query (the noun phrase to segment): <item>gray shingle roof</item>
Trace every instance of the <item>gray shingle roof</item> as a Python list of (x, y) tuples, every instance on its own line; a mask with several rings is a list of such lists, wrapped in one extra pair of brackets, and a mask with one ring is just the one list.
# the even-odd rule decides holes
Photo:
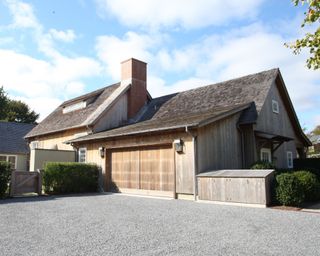
[(24, 139), (24, 137), (31, 129), (35, 127), (35, 124), (16, 123), (12, 122), (6, 122), (0, 121), (0, 153), (5, 153), (14, 154), (18, 153), (22, 154), (26, 154), (30, 151), (28, 145)]
[[(82, 127), (88, 124), (83, 124), (87, 119), (91, 115), (95, 112), (98, 107), (103, 104), (106, 100), (120, 85), (119, 83), (106, 87), (81, 96), (64, 102), (57, 108), (39, 124), (30, 132), (26, 136), (26, 138), (54, 132), (68, 129), (73, 128)], [(73, 103), (84, 101), (85, 100), (89, 100), (89, 104), (85, 108), (67, 113), (63, 114), (63, 109), (64, 107)]]
[(129, 125), (111, 130), (90, 135), (73, 140), (72, 142), (96, 139), (140, 133), (148, 131), (170, 129), (179, 127), (197, 125), (209, 118), (215, 118), (234, 110), (245, 107), (249, 110), (242, 117), (244, 123), (254, 122), (264, 103), (271, 85), (275, 80), (279, 72), (278, 68), (262, 72), (219, 83), (198, 88), (153, 99), (141, 115), (140, 119)]

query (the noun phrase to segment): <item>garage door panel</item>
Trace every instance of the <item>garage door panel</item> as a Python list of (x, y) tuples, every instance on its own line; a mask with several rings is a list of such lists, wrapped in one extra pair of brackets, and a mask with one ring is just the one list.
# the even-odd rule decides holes
[(121, 151), (112, 153), (112, 181), (120, 188), (130, 188), (139, 189), (139, 151), (135, 150), (136, 151)]
[(173, 191), (174, 187), (174, 154), (171, 146), (167, 147), (161, 147), (130, 149), (112, 152), (112, 181), (120, 188), (130, 188), (146, 190), (169, 191)]

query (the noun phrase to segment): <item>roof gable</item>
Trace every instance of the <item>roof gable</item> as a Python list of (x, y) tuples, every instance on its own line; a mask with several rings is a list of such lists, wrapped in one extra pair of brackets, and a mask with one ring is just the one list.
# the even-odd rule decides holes
[[(26, 136), (26, 138), (60, 131), (68, 129), (81, 127), (92, 124), (90, 122), (95, 121), (92, 119), (88, 120), (88, 118), (96, 113), (100, 106), (104, 104), (119, 87), (120, 83), (115, 84), (78, 97), (64, 102), (57, 108), (39, 124), (30, 132)], [(65, 113), (63, 113), (63, 108), (82, 101), (86, 101), (86, 107), (76, 110)]]

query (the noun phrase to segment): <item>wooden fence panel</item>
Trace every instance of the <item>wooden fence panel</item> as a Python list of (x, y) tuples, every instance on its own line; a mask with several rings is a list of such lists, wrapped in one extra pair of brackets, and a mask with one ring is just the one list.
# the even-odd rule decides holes
[(38, 195), (42, 195), (42, 176), (40, 171), (31, 172), (25, 171), (13, 171), (11, 175), (11, 179), (10, 196), (14, 196), (21, 195), (25, 193), (38, 193)]

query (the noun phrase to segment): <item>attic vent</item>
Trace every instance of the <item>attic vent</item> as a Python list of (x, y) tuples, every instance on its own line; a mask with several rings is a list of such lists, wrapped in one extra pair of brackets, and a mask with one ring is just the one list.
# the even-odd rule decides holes
[(83, 102), (78, 102), (71, 105), (66, 106), (63, 108), (63, 112), (64, 114), (67, 113), (77, 110), (85, 108), (87, 104), (86, 105), (86, 101), (81, 101)]

